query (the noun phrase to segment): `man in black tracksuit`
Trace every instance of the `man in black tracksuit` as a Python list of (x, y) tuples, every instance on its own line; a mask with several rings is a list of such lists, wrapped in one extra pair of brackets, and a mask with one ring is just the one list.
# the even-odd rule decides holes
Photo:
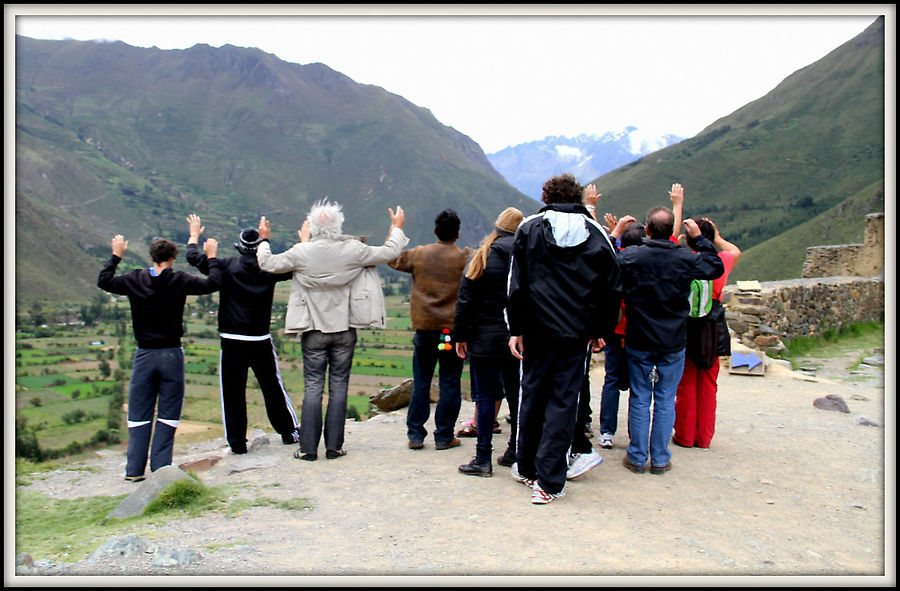
[[(226, 440), (234, 454), (247, 453), (247, 431), (246, 386), (249, 370), (253, 370), (263, 395), (268, 418), (272, 426), (281, 436), (284, 444), (293, 444), (299, 441), (298, 421), (293, 404), (285, 388), (279, 371), (277, 356), (270, 334), (271, 313), (275, 284), (292, 278), (293, 273), (272, 274), (262, 271), (257, 263), (256, 248), (261, 241), (257, 229), (244, 229), (239, 242), (234, 244), (241, 256), (220, 259), (223, 270), (219, 301), (218, 326), (220, 337), (220, 388)], [(207, 258), (198, 248), (198, 241), (203, 229), (199, 216), (192, 214), (187, 218), (190, 232), (186, 254), (188, 262), (205, 274), (210, 270)]]
[[(217, 242), (212, 238), (204, 243), (210, 278), (200, 278), (171, 268), (178, 250), (174, 243), (165, 239), (154, 239), (149, 246), (153, 266), (146, 269), (137, 269), (116, 278), (116, 269), (127, 248), (127, 241), (119, 234), (112, 239), (112, 255), (99, 274), (97, 286), (108, 292), (128, 296), (137, 348), (134, 355), (129, 390), (127, 420), (129, 436), (125, 479), (131, 481), (143, 481), (149, 453), (151, 472), (171, 464), (175, 432), (180, 419), (184, 395), (184, 355), (180, 340), (184, 332), (183, 311), (187, 295), (200, 295), (216, 292), (221, 280), (221, 264), (216, 258)], [(154, 410), (157, 424), (153, 429)]]
[(614, 248), (606, 233), (581, 204), (583, 189), (569, 173), (549, 179), (544, 185), (542, 199), (547, 206), (523, 221), (515, 236), (509, 282), (507, 317), (510, 331), (510, 350), (523, 361), (517, 455), (514, 478), (533, 487), (532, 502), (540, 505), (563, 495), (568, 465), (567, 453), (572, 439), (579, 396), (591, 349), (597, 347), (602, 336), (611, 333), (616, 323), (620, 300), (617, 289), (619, 271)]

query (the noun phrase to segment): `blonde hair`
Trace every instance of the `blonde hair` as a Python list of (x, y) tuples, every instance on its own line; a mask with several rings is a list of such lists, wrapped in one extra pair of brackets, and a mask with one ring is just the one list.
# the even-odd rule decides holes
[(515, 207), (510, 207), (501, 212), (495, 223), (495, 228), (482, 242), (480, 246), (473, 256), (467, 272), (466, 273), (466, 278), (473, 280), (480, 278), (484, 271), (486, 264), (488, 254), (492, 245), (501, 235), (501, 233), (507, 234), (514, 233), (523, 219), (523, 213)]

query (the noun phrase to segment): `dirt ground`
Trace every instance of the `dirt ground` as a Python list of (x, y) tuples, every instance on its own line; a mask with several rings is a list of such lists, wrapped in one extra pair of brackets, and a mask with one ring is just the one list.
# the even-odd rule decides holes
[[(192, 548), (203, 556), (197, 563), (171, 568), (152, 567), (150, 555), (104, 561), (82, 560), (67, 567), (65, 575), (90, 575), (92, 585), (124, 575), (144, 575), (152, 583), (160, 576), (268, 575), (276, 579), (246, 579), (247, 584), (342, 584), (333, 575), (355, 576), (350, 584), (476, 584), (500, 584), (707, 584), (705, 577), (753, 577), (753, 584), (788, 575), (792, 585), (811, 577), (826, 586), (849, 581), (868, 586), (894, 580), (895, 525), (894, 384), (890, 376), (886, 418), (884, 367), (863, 366), (855, 373), (847, 369), (860, 355), (819, 361), (813, 378), (771, 362), (764, 376), (732, 375), (726, 365), (720, 373), (716, 435), (709, 450), (673, 447), (673, 469), (664, 475), (633, 474), (621, 465), (627, 443), (627, 393), (623, 393), (613, 450), (599, 450), (605, 462), (565, 487), (565, 497), (543, 506), (530, 503), (530, 490), (510, 477), (508, 468), (495, 465), (492, 479), (463, 476), (456, 468), (474, 456), (474, 439), (465, 439), (459, 448), (437, 451), (429, 439), (424, 450), (413, 451), (406, 448), (405, 409), (346, 426), (346, 457), (310, 462), (295, 460), (277, 436), (246, 456), (229, 456), (223, 438), (186, 443), (187, 427), (177, 440), (175, 464), (219, 455), (222, 459), (210, 470), (198, 473), (204, 484), (235, 484), (235, 498), (308, 498), (311, 509), (296, 511), (254, 506), (234, 518), (218, 514), (129, 529), (155, 547)], [(96, 471), (62, 470), (38, 475), (29, 487), (55, 498), (123, 494), (140, 485), (123, 482), (124, 458), (120, 452), (107, 452), (88, 462)], [(850, 414), (814, 408), (813, 399), (839, 394), (849, 405)], [(595, 428), (603, 372), (601, 363), (591, 371)], [(495, 436), (495, 457), (504, 451), (509, 425), (503, 423), (503, 433)], [(459, 423), (472, 415), (473, 403), (464, 400)], [(718, 582), (727, 585), (741, 580), (728, 578)], [(860, 424), (863, 417), (878, 426)]]

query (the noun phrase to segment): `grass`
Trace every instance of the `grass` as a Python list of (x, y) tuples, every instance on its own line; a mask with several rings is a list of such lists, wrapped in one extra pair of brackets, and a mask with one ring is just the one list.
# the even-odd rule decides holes
[[(785, 342), (786, 351), (779, 357), (790, 361), (795, 370), (802, 359), (829, 358), (841, 356), (850, 351), (861, 350), (871, 351), (876, 348), (884, 346), (884, 322), (870, 322), (849, 325), (837, 330), (826, 330), (821, 336), (813, 337), (801, 337)], [(863, 354), (854, 367), (858, 366), (861, 361), (868, 354)]]
[[(235, 487), (229, 486), (207, 487), (197, 480), (178, 480), (161, 493), (159, 497), (148, 505), (143, 515), (120, 520), (106, 517), (127, 495), (87, 497), (75, 499), (54, 499), (34, 491), (19, 488), (16, 492), (15, 552), (26, 552), (35, 557), (72, 562), (83, 559), (111, 537), (138, 531), (147, 526), (163, 523), (174, 517), (183, 518), (197, 517), (210, 512), (221, 512), (233, 518), (251, 507), (271, 507), (288, 511), (304, 511), (314, 508), (308, 498), (278, 499), (262, 496), (252, 500), (241, 499), (229, 501)], [(24, 483), (29, 470), (49, 470), (59, 466), (53, 462), (38, 464), (17, 462), (17, 479)]]

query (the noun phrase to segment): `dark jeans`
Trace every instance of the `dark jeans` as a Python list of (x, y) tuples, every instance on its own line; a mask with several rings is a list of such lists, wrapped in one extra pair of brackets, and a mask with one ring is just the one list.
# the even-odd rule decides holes
[(454, 349), (440, 351), (437, 346), (443, 342), (441, 331), (435, 330), (416, 330), (413, 340), (413, 388), (407, 412), (407, 437), (412, 442), (422, 442), (428, 433), (424, 426), (430, 415), (430, 395), (431, 383), (436, 366), (439, 373), (439, 399), (436, 406), (434, 438), (436, 443), (449, 443), (454, 438), (454, 428), (461, 405), (461, 387), (460, 382), (464, 360), (458, 357)]
[[(571, 448), (571, 453), (590, 453), (593, 448), (585, 430), (590, 421), (592, 410), (590, 406), (591, 396), (589, 374), (588, 376), (589, 367), (585, 367), (585, 373), (579, 395), (577, 414), (576, 428), (574, 429)], [(588, 356), (587, 362), (589, 365), (590, 359)]]
[(600, 433), (606, 433), (615, 434), (617, 429), (617, 420), (620, 398), (620, 391), (628, 390), (628, 364), (627, 357), (620, 338), (616, 337), (609, 341), (604, 349), (605, 359), (604, 365), (605, 369), (605, 379), (601, 395), (600, 418)]
[[(477, 429), (476, 460), (482, 462), (491, 460), (493, 427), (495, 416), (496, 402), (506, 397), (512, 414), (518, 410), (512, 405), (517, 404), (519, 385), (519, 361), (510, 354), (500, 357), (469, 357), (473, 399), (476, 403), (476, 425)], [(515, 441), (511, 436), (512, 446)], [(513, 421), (513, 433), (515, 429)]]
[[(183, 349), (179, 347), (159, 349), (135, 349), (129, 390), (127, 419), (129, 439), (127, 451), (126, 476), (144, 476), (149, 454), (151, 472), (172, 463), (174, 435), (180, 419), (184, 395), (185, 382)], [(156, 413), (156, 425), (153, 429), (154, 410)]]
[(232, 451), (239, 454), (247, 452), (247, 421), (246, 388), (250, 369), (252, 369), (262, 392), (268, 418), (275, 431), (284, 436), (290, 437), (298, 427), (298, 420), (290, 397), (285, 388), (279, 371), (277, 355), (271, 338), (260, 341), (249, 341), (226, 338), (221, 338), (220, 343), (221, 349), (219, 366), (223, 421), (226, 439)]
[(302, 405), (300, 431), (300, 451), (305, 454), (317, 454), (318, 445), (323, 432), (322, 399), (325, 387), (326, 370), (328, 374), (328, 402), (324, 423), (324, 437), (326, 450), (341, 450), (344, 442), (344, 431), (347, 409), (347, 398), (352, 362), (357, 338), (355, 327), (345, 331), (334, 333), (325, 333), (315, 330), (304, 332), (301, 337), (305, 391)]

